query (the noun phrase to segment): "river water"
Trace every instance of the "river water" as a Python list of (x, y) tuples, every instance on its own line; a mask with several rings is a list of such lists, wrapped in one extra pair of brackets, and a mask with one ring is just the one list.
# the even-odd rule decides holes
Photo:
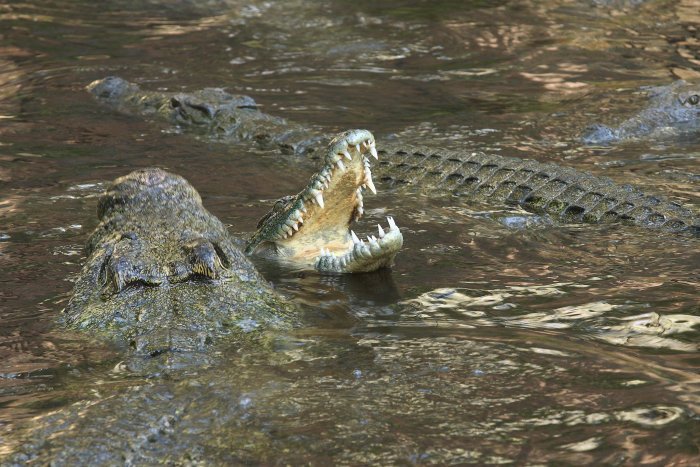
[[(99, 106), (83, 88), (106, 75), (119, 75), (148, 89), (186, 90), (215, 86), (253, 96), (264, 111), (326, 131), (360, 127), (395, 141), (465, 150), (482, 150), (558, 163), (636, 185), (684, 203), (698, 204), (700, 138), (694, 136), (626, 142), (608, 147), (583, 147), (577, 136), (591, 122), (617, 123), (647, 105), (643, 86), (667, 85), (677, 79), (700, 80), (700, 7), (696, 1), (364, 1), (138, 1), (30, 0), (0, 4), (0, 459), (13, 457), (32, 433), (46, 429), (58, 438), (43, 461), (61, 451), (61, 428), (51, 428), (52, 412), (107, 399), (107, 395), (126, 390), (158, 392), (160, 381), (119, 370), (120, 352), (82, 336), (67, 333), (55, 324), (83, 259), (82, 246), (96, 222), (96, 200), (111, 180), (138, 167), (159, 166), (185, 176), (201, 193), (205, 205), (243, 239), (275, 198), (298, 191), (314, 170), (314, 162), (259, 149), (249, 144), (225, 145), (191, 133)], [(699, 250), (697, 240), (618, 225), (562, 225), (538, 215), (466, 205), (458, 200), (386, 190), (378, 183), (379, 196), (366, 197), (366, 226), (393, 214), (406, 240), (393, 271), (352, 277), (331, 277), (286, 270), (263, 260), (256, 264), (274, 285), (309, 312), (306, 323), (274, 357), (227, 356), (228, 366), (187, 370), (170, 394), (199, 408), (198, 417), (180, 422), (187, 429), (175, 447), (165, 443), (152, 462), (195, 451), (205, 463), (410, 464), (512, 463), (529, 464), (699, 465), (700, 459)], [(202, 381), (221, 390), (201, 391), (192, 381)], [(104, 428), (123, 421), (116, 409)]]

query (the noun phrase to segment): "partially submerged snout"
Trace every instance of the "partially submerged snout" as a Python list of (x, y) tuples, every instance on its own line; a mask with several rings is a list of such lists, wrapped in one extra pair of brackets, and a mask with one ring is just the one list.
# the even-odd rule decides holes
[(367, 130), (352, 130), (340, 134), (330, 141), (322, 169), (312, 176), (306, 188), (297, 195), (284, 197), (277, 201), (270, 212), (259, 221), (257, 230), (248, 242), (246, 252), (250, 254), (263, 251), (276, 255), (280, 259), (299, 266), (313, 268), (321, 272), (338, 273), (369, 272), (385, 267), (390, 267), (403, 242), (402, 235), (392, 218), (388, 218), (387, 228), (377, 225), (377, 234), (368, 236), (366, 241), (359, 238), (349, 227), (352, 222), (359, 219), (363, 213), (363, 192), (366, 188), (375, 193), (368, 155), (378, 158), (373, 135)]

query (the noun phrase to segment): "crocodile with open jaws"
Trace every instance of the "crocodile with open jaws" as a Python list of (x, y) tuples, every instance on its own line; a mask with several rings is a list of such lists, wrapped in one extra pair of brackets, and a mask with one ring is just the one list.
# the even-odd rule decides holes
[[(497, 206), (519, 206), (531, 212), (544, 213), (568, 223), (596, 223), (617, 221), (663, 231), (700, 234), (700, 216), (696, 210), (642, 191), (629, 185), (619, 185), (606, 178), (553, 164), (477, 152), (468, 153), (430, 148), (403, 147), (393, 144), (381, 144), (378, 151), (379, 161), (372, 169), (366, 158), (351, 160), (358, 181), (374, 191), (373, 175), (390, 187), (409, 186), (436, 196), (448, 194)], [(201, 128), (218, 138), (223, 133), (232, 141), (252, 140), (301, 153), (313, 152), (326, 137), (279, 118), (269, 116), (257, 109), (252, 98), (245, 96), (233, 96), (220, 89), (207, 89), (190, 94), (143, 91), (136, 85), (115, 76), (90, 83), (88, 90), (99, 99), (123, 111), (158, 115), (175, 124)], [(246, 249), (248, 253), (263, 251), (290, 256), (290, 249), (286, 245), (296, 236), (302, 236), (309, 225), (301, 216), (301, 207), (309, 208), (319, 198), (334, 196), (334, 204), (342, 197), (351, 198), (349, 203), (358, 205), (353, 217), (362, 213), (362, 189), (354, 193), (347, 189), (339, 198), (330, 181), (335, 173), (346, 172), (344, 149), (331, 146), (324, 158), (324, 165), (299, 195), (281, 198), (260, 222)], [(345, 264), (376, 248), (376, 238), (368, 237), (366, 243), (351, 232), (353, 244), (322, 250), (315, 260), (316, 267), (325, 271), (352, 272)], [(687, 95), (686, 100), (690, 104), (695, 103), (694, 95)], [(231, 105), (239, 101), (246, 105)]]
[(614, 127), (596, 123), (586, 128), (581, 138), (584, 143), (593, 145), (604, 144), (650, 137), (664, 138), (684, 135), (697, 134), (700, 127), (700, 86), (682, 80), (678, 80), (670, 85), (651, 87), (645, 89), (651, 102), (645, 109)]
[[(371, 169), (367, 158), (352, 158), (351, 165), (356, 182), (375, 191), (373, 176), (389, 187), (410, 187), (436, 196), (448, 195), (496, 206), (519, 206), (534, 213), (543, 213), (568, 223), (596, 223), (617, 221), (668, 232), (700, 233), (700, 216), (697, 211), (628, 185), (619, 185), (606, 178), (553, 164), (477, 152), (468, 153), (430, 148), (405, 147), (392, 144), (381, 144), (377, 154), (380, 161)], [(203, 128), (217, 137), (222, 134), (235, 141), (248, 140), (274, 144), (303, 153), (313, 152), (326, 137), (301, 130), (299, 125), (266, 115), (255, 108), (250, 97), (229, 95), (222, 90), (207, 89), (189, 94), (144, 91), (120, 78), (110, 77), (90, 83), (88, 90), (98, 98), (124, 111), (160, 115), (173, 123)], [(355, 207), (352, 219), (362, 214), (362, 190), (345, 190), (339, 198), (332, 180), (336, 174), (345, 172), (345, 147), (334, 147), (332, 143), (324, 159), (324, 165), (299, 195), (282, 197), (261, 220), (246, 249), (248, 253), (263, 251), (285, 257), (301, 254), (288, 246), (295, 237), (305, 236), (308, 230), (318, 231), (317, 224), (309, 224), (302, 209), (314, 205), (312, 217), (323, 211), (323, 199), (333, 197), (332, 207), (343, 198)], [(314, 262), (316, 268), (328, 272), (353, 272), (346, 264), (377, 249), (377, 238), (370, 236), (366, 242), (351, 232), (352, 244), (346, 240), (341, 247), (319, 250)], [(253, 122), (273, 120), (276, 124), (256, 126)], [(231, 106), (229, 102), (246, 102), (244, 107)], [(385, 233), (378, 227), (379, 240)], [(374, 152), (373, 139), (370, 148)]]

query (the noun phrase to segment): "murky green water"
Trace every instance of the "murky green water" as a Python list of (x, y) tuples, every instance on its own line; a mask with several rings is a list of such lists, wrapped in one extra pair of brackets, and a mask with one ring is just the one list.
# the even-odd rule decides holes
[[(200, 460), (210, 463), (411, 464), (507, 463), (692, 465), (700, 463), (699, 251), (697, 239), (665, 236), (625, 225), (567, 226), (524, 213), (488, 210), (451, 200), (387, 191), (366, 199), (366, 226), (392, 213), (404, 232), (405, 246), (392, 272), (354, 277), (325, 277), (282, 270), (264, 261), (257, 265), (276, 286), (308, 310), (307, 326), (268, 353), (230, 351), (215, 368), (188, 368), (165, 379), (124, 371), (117, 352), (53, 325), (80, 268), (83, 244), (95, 224), (96, 199), (109, 181), (138, 167), (159, 166), (184, 175), (202, 194), (205, 206), (245, 238), (274, 198), (298, 191), (314, 168), (313, 163), (244, 145), (226, 146), (98, 106), (83, 89), (87, 82), (116, 74), (152, 89), (189, 90), (217, 86), (253, 96), (265, 111), (329, 131), (360, 127), (399, 141), (536, 158), (586, 170), (698, 205), (700, 137), (627, 143), (608, 148), (582, 147), (576, 137), (589, 122), (617, 122), (645, 105), (639, 86), (668, 84), (678, 78), (700, 80), (700, 8), (695, 1), (600, 1), (466, 2), (462, 1), (316, 2), (157, 1), (87, 2), (83, 1), (4, 2), (0, 12), (0, 458), (24, 450), (18, 447), (36, 432), (55, 437), (41, 455), (58, 458), (73, 429), (125, 443), (121, 451), (141, 453), (133, 462)], [(103, 417), (51, 415), (56, 409), (72, 414), (97, 403)], [(144, 445), (129, 437), (159, 423), (162, 430)]]

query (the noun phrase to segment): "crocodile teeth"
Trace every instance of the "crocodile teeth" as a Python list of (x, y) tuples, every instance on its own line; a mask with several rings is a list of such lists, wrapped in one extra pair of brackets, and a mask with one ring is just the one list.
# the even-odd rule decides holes
[(342, 155), (346, 157), (348, 160), (352, 161), (352, 157), (350, 153), (345, 149), (342, 150)]
[(399, 229), (398, 228), (393, 218), (391, 217), (387, 217), (387, 220), (389, 224), (390, 230), (397, 229)]
[(378, 155), (375, 144), (374, 142), (371, 142), (369, 146), (370, 152), (373, 157), (377, 160), (378, 160)]
[(355, 244), (360, 243), (361, 243), (361, 241), (357, 236), (354, 231), (351, 230), (351, 235), (352, 239)]
[(382, 227), (379, 224), (377, 225), (378, 229), (379, 239), (384, 238), (385, 234), (385, 233)]
[(339, 168), (341, 171), (345, 171), (347, 169), (340, 158), (336, 163)]
[(299, 226), (298, 223), (294, 223), (292, 226), (292, 228), (295, 230), (293, 231), (297, 231), (299, 230)]
[(356, 144), (355, 146), (356, 150), (359, 153), (357, 154), (361, 154), (361, 149), (359, 144)]
[(322, 191), (313, 189), (315, 190), (311, 190), (309, 194), (311, 195), (318, 205), (322, 208), (324, 208), (324, 202), (322, 194)]
[(373, 194), (377, 194), (377, 191), (372, 179), (372, 175), (371, 172), (367, 166), (365, 169), (365, 183), (370, 190), (371, 190)]

